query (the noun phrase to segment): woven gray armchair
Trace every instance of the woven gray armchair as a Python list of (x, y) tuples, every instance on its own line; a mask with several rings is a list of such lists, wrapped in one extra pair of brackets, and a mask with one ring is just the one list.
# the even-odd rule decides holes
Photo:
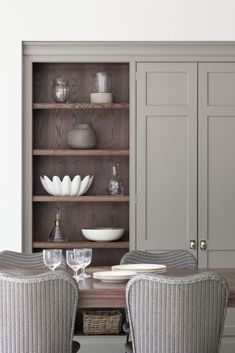
[(74, 353), (78, 351), (80, 346), (78, 342), (72, 342), (76, 317), (78, 300), (78, 286), (74, 279), (66, 273), (61, 271), (56, 271), (34, 276), (23, 276), (4, 273), (0, 273), (0, 353)]
[[(120, 263), (123, 264), (146, 263), (164, 264), (168, 267), (181, 268), (187, 268), (192, 269), (197, 268), (197, 262), (195, 257), (191, 253), (186, 250), (173, 250), (160, 253), (152, 253), (136, 250), (126, 253), (122, 258)], [(130, 329), (127, 316), (126, 314), (126, 321), (123, 326), (123, 330), (127, 335), (127, 337), (125, 349), (126, 353), (132, 353), (132, 345), (129, 341), (129, 337)]]
[[(1, 252), (0, 253), (0, 266), (10, 268), (22, 268), (41, 269), (45, 269), (45, 265), (43, 261), (43, 253), (41, 252), (34, 253), (30, 254), (22, 253), (11, 251), (6, 250)], [(62, 269), (66, 267), (66, 265), (64, 257), (63, 257), (60, 265), (57, 269)]]
[(220, 276), (214, 273), (207, 272), (185, 277), (170, 277), (161, 275), (147, 274), (143, 274), (135, 277), (129, 281), (126, 290), (126, 298), (134, 353), (186, 353), (190, 352), (197, 353), (218, 353), (220, 348), (222, 334), (228, 299), (228, 286), (224, 279)]
[(127, 253), (123, 256), (120, 263), (123, 264), (146, 263), (164, 264), (168, 267), (181, 268), (191, 268), (189, 269), (197, 268), (197, 262), (195, 257), (191, 253), (186, 250), (173, 250), (160, 253), (152, 253), (136, 250)]

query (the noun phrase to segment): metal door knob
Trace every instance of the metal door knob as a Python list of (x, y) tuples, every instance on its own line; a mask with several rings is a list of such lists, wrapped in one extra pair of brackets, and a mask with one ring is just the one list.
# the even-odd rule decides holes
[(206, 250), (206, 241), (205, 240), (201, 240), (200, 243), (200, 249), (202, 250)]
[(190, 249), (195, 250), (196, 248), (196, 241), (194, 240), (190, 240)]

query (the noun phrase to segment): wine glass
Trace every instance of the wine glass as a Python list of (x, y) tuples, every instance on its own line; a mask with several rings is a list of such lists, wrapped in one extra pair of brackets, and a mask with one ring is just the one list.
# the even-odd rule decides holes
[(46, 266), (52, 271), (53, 271), (61, 264), (62, 256), (62, 250), (60, 249), (45, 249), (47, 250), (43, 250), (43, 259), (45, 266)]
[[(80, 277), (83, 278), (88, 278), (92, 276), (85, 273), (85, 268), (91, 263), (92, 255), (92, 249), (83, 249), (84, 253), (84, 261), (81, 267), (81, 272)], [(74, 249), (75, 251), (78, 249)]]
[(74, 272), (74, 277), (76, 281), (78, 281), (82, 279), (80, 275), (78, 275), (78, 270), (82, 267), (84, 260), (84, 256), (85, 254), (83, 250), (79, 249), (75, 249), (73, 250), (67, 250), (66, 253), (66, 260), (67, 264)]

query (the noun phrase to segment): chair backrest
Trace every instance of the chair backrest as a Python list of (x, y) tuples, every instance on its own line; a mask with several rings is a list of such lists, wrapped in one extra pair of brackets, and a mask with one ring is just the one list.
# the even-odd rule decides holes
[(161, 275), (147, 274), (143, 274), (135, 277), (129, 281), (126, 290), (126, 297), (133, 348), (134, 353), (215, 353), (219, 352), (228, 298), (228, 286), (224, 279), (215, 273), (207, 272), (185, 277), (170, 277)]
[[(23, 268), (41, 269), (45, 269), (45, 265), (43, 261), (43, 253), (41, 252), (34, 253), (30, 254), (22, 253), (11, 251), (6, 250), (1, 252), (0, 253), (0, 266), (10, 268)], [(59, 269), (62, 269), (66, 267), (65, 259), (63, 257), (62, 260), (60, 267), (59, 265)]]
[(36, 276), (22, 276), (3, 273), (0, 273), (0, 353), (71, 353), (72, 349), (72, 342), (78, 299), (78, 286), (74, 279), (70, 277), (67, 273), (60, 271), (47, 273)]
[(186, 250), (175, 250), (159, 253), (150, 253), (138, 250), (134, 250), (127, 253), (123, 256), (120, 263), (123, 264), (146, 263), (164, 264), (168, 267), (183, 268), (191, 268), (189, 269), (197, 268), (197, 262), (195, 257), (191, 253)]

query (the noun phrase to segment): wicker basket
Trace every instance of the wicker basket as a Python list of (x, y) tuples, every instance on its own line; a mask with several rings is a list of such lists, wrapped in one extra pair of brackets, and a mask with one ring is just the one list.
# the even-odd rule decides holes
[(122, 324), (122, 315), (120, 311), (118, 310), (98, 310), (94, 311), (88, 310), (84, 310), (83, 313), (83, 328), (84, 334), (88, 335), (94, 334), (92, 335), (118, 334), (120, 333)]

